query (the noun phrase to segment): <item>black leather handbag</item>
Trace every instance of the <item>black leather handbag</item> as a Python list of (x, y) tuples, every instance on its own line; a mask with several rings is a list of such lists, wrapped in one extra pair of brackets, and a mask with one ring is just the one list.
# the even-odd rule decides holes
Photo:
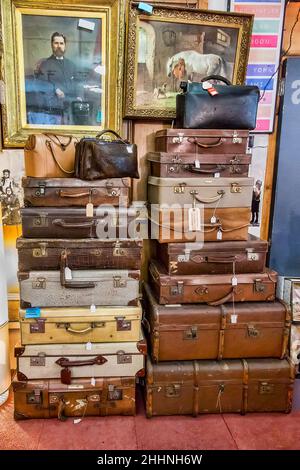
[[(230, 81), (223, 77), (215, 75), (202, 78), (201, 83), (193, 83), (182, 82), (181, 86), (183, 93), (176, 95), (176, 128), (187, 129), (254, 129), (256, 125), (256, 118), (259, 99), (259, 88), (255, 86), (248, 86), (232, 85)], [(214, 84), (212, 85), (217, 92), (215, 95), (211, 95), (208, 90), (203, 88), (203, 83), (211, 80), (218, 80), (225, 84)]]
[[(76, 146), (75, 159), (75, 177), (85, 180), (92, 180), (112, 178), (122, 178), (124, 177), (139, 178), (137, 159), (137, 148), (136, 144), (131, 144), (127, 141), (122, 139), (114, 130), (103, 130), (94, 138), (82, 138)], [(117, 138), (114, 140), (107, 140), (102, 137), (108, 133), (112, 134)]]

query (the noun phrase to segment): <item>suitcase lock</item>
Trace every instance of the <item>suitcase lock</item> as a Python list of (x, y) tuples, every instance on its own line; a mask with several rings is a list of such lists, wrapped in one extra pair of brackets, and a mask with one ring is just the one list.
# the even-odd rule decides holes
[(46, 319), (44, 318), (36, 318), (35, 321), (36, 322), (30, 323), (30, 333), (45, 333), (45, 323)]
[(170, 291), (171, 289), (171, 295), (183, 295), (184, 285), (183, 281), (178, 281), (176, 286), (171, 286)]
[(177, 186), (174, 186), (173, 189), (174, 193), (178, 194), (182, 194), (186, 191), (185, 190), (186, 183), (181, 183)]
[(121, 316), (119, 317), (115, 317), (117, 324), (117, 331), (127, 331), (131, 330), (131, 320), (125, 320), (125, 317)]
[(259, 331), (258, 329), (253, 326), (255, 325), (248, 325), (247, 328), (247, 332), (249, 337), (253, 337), (254, 338), (259, 336)]
[(117, 363), (120, 364), (127, 364), (132, 363), (132, 356), (124, 353), (126, 352), (124, 351), (117, 351)]
[(37, 188), (34, 194), (38, 197), (44, 196), (45, 194), (45, 184), (41, 183), (40, 182), (38, 190)]
[(33, 218), (33, 224), (34, 226), (43, 227), (47, 227), (48, 225), (48, 220), (46, 215), (41, 215), (38, 217)]
[(37, 366), (44, 367), (46, 365), (45, 356), (46, 358), (45, 353), (41, 352), (42, 353), (37, 353), (39, 354), (35, 357), (30, 357), (30, 366)]
[(122, 400), (123, 396), (123, 392), (122, 389), (117, 389), (113, 384), (109, 384), (108, 387), (108, 393), (107, 398), (109, 401)]
[(259, 259), (259, 255), (258, 253), (254, 253), (249, 251), (247, 253), (247, 260), (250, 261), (258, 261)]
[(178, 136), (173, 137), (172, 142), (173, 143), (177, 143), (181, 144), (183, 142), (184, 138), (184, 133), (178, 133)]
[(116, 288), (123, 288), (127, 286), (127, 281), (126, 279), (122, 279), (120, 276), (117, 276), (113, 277), (113, 286)]
[(42, 404), (42, 394), (41, 390), (34, 390), (30, 393), (27, 393), (26, 396), (26, 403), (29, 404)]
[(242, 189), (240, 185), (238, 184), (240, 183), (231, 183), (231, 187), (230, 192), (233, 193), (241, 193), (242, 191)]
[(255, 291), (256, 292), (261, 293), (265, 292), (265, 286), (262, 280), (260, 279), (255, 279), (254, 283)]
[(236, 131), (234, 131), (232, 141), (233, 144), (242, 144), (242, 138), (240, 137), (238, 137), (238, 132)]
[(165, 391), (165, 396), (168, 398), (175, 398), (180, 397), (181, 391), (181, 385), (179, 384), (173, 384), (169, 386), (166, 386)]
[(183, 339), (186, 340), (193, 340), (198, 338), (198, 330), (196, 326), (192, 326), (183, 332)]
[(47, 257), (47, 249), (46, 251), (47, 244), (45, 243), (40, 243), (40, 248), (34, 248), (33, 251), (33, 257), (38, 257), (36, 258), (43, 257)]
[(113, 197), (120, 196), (120, 190), (119, 188), (115, 188), (111, 182), (109, 182), (106, 184), (106, 188), (107, 190), (108, 196)]
[(32, 282), (32, 288), (35, 289), (46, 289), (46, 279), (44, 278), (38, 278), (38, 279)]
[(127, 256), (128, 254), (128, 250), (120, 247), (120, 243), (117, 241), (113, 250), (113, 255), (114, 257), (119, 256)]
[(259, 393), (262, 394), (273, 394), (274, 392), (274, 384), (271, 384), (267, 382), (261, 382), (259, 386)]

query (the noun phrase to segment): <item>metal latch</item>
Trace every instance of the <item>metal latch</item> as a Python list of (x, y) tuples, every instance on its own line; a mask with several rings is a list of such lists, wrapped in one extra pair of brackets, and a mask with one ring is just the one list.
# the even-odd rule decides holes
[(178, 173), (180, 168), (181, 167), (177, 164), (173, 165), (167, 165), (167, 172), (170, 173)]
[(36, 189), (35, 194), (37, 197), (44, 196), (45, 194), (45, 184), (43, 183), (39, 183), (39, 187), (40, 188)]
[(30, 333), (45, 333), (45, 323), (46, 319), (44, 318), (37, 318), (36, 317), (35, 322), (30, 323)]
[(170, 287), (171, 295), (182, 295), (183, 293), (184, 285), (183, 281), (177, 281), (177, 285), (176, 286), (172, 286)]
[(196, 326), (192, 326), (183, 332), (183, 339), (186, 340), (190, 340), (197, 339), (198, 337), (198, 330)]
[(119, 188), (115, 188), (111, 182), (107, 182), (106, 187), (108, 195), (108, 196), (115, 197), (120, 195), (120, 190)]
[(100, 402), (100, 395), (98, 394), (94, 394), (89, 396), (88, 395), (87, 400), (89, 402)]
[(255, 325), (248, 325), (247, 328), (247, 332), (249, 337), (258, 337), (259, 335), (259, 331), (258, 329), (253, 326)]
[(238, 132), (236, 131), (235, 130), (233, 134), (233, 138), (232, 140), (233, 144), (241, 144), (242, 142), (242, 138), (240, 137), (238, 137)]
[(118, 400), (122, 400), (123, 394), (123, 393), (122, 389), (119, 389), (115, 388), (115, 386), (111, 384), (109, 384), (108, 387), (108, 392), (107, 399), (111, 401)]
[(117, 351), (117, 364), (127, 364), (132, 363), (132, 356), (125, 353), (125, 351)]
[(166, 386), (165, 391), (165, 396), (168, 398), (173, 398), (180, 397), (181, 389), (181, 385), (179, 384), (171, 384), (173, 385)]
[(56, 395), (51, 395), (50, 393), (49, 399), (49, 403), (50, 405), (58, 403), (60, 399), (60, 396)]
[(115, 318), (117, 322), (117, 331), (127, 331), (131, 330), (131, 320), (126, 320), (124, 316), (118, 316), (120, 317), (115, 317)]
[(122, 279), (121, 276), (117, 276), (113, 277), (113, 286), (117, 288), (123, 288), (127, 286), (127, 281), (126, 279)]
[(255, 279), (254, 283), (254, 287), (255, 291), (256, 292), (260, 293), (265, 292), (265, 286), (262, 280), (260, 279)]
[(184, 138), (184, 134), (182, 133), (178, 133), (178, 136), (173, 137), (172, 142), (173, 143), (179, 143), (181, 144), (183, 142)]
[(178, 255), (178, 262), (188, 262), (190, 260), (190, 256), (191, 250), (189, 249), (185, 249), (184, 251), (184, 255)]
[(127, 256), (128, 254), (128, 250), (123, 248), (121, 248), (119, 241), (117, 241), (113, 250), (113, 256)]
[(185, 190), (186, 183), (181, 183), (177, 186), (174, 186), (173, 189), (174, 193), (178, 194), (182, 194), (186, 191)]
[(30, 393), (27, 393), (26, 396), (26, 400), (27, 404), (42, 404), (42, 391), (40, 390), (34, 390)]
[(233, 193), (241, 193), (242, 191), (242, 189), (239, 183), (231, 183), (231, 187), (230, 192)]
[(275, 385), (267, 382), (261, 382), (259, 386), (259, 393), (262, 394), (273, 394), (274, 392)]
[(33, 225), (35, 226), (44, 227), (48, 226), (48, 220), (46, 215), (41, 215), (39, 216), (34, 218), (33, 221)]
[(33, 251), (33, 257), (38, 257), (36, 258), (43, 257), (47, 257), (47, 249), (46, 251), (47, 244), (45, 243), (41, 243), (39, 244), (40, 248), (34, 248)]
[(258, 253), (248, 252), (247, 253), (247, 260), (250, 261), (258, 261), (259, 259), (259, 255)]
[(32, 282), (32, 288), (35, 289), (46, 289), (46, 279), (44, 278), (38, 278), (37, 280), (33, 281)]
[(35, 357), (30, 357), (30, 366), (45, 366), (45, 357), (46, 357), (45, 353), (41, 352), (42, 353), (37, 353), (39, 354)]

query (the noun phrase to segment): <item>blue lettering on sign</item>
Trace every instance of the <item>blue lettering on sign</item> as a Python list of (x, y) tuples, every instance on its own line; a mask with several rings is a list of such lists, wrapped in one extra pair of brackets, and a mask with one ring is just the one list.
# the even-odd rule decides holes
[(270, 77), (275, 71), (275, 64), (249, 64), (247, 67), (247, 77), (261, 77), (259, 76), (267, 77), (265, 76)]
[(264, 78), (247, 78), (246, 80), (246, 84), (251, 86), (255, 86), (259, 87), (262, 90), (273, 90), (274, 85), (274, 81), (273, 79), (271, 80), (268, 78), (262, 79)]
[(34, 307), (36, 308), (27, 308), (25, 312), (25, 318), (39, 318), (41, 315), (41, 309), (38, 307)]

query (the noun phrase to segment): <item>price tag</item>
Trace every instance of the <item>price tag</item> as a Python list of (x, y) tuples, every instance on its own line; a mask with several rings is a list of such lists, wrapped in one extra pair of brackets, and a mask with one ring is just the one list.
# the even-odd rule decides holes
[(232, 278), (232, 286), (237, 286), (238, 282), (238, 280), (235, 276), (233, 277)]
[(220, 177), (220, 173), (218, 172), (219, 173), (215, 173), (214, 176), (215, 178), (219, 178)]
[(91, 313), (95, 313), (96, 311), (96, 307), (93, 303), (90, 307), (90, 311)]
[(127, 152), (131, 154), (133, 153), (133, 149), (131, 145), (129, 145), (125, 148), (127, 148)]
[(220, 230), (218, 230), (217, 235), (217, 240), (222, 240), (222, 231)]
[(92, 386), (96, 386), (96, 381), (94, 377), (92, 377), (91, 380), (91, 384)]
[(211, 219), (211, 223), (214, 224), (218, 221), (217, 220), (215, 216), (212, 216)]
[(83, 420), (80, 418), (76, 419), (74, 419), (73, 422), (75, 424), (77, 424), (81, 422)]
[(237, 315), (236, 314), (232, 314), (231, 317), (231, 323), (237, 323)]
[(25, 314), (25, 318), (39, 318), (41, 315), (41, 309), (37, 307), (33, 308), (26, 308)]
[(93, 210), (94, 208), (93, 203), (89, 202), (86, 206), (86, 217), (93, 217)]
[(93, 343), (89, 342), (87, 343), (86, 344), (86, 350), (91, 351), (92, 349), (92, 344)]
[(65, 267), (65, 279), (68, 280), (72, 280), (72, 272), (70, 268), (69, 267)]
[(188, 211), (188, 217), (189, 231), (200, 231), (201, 229), (201, 214), (199, 206), (194, 208), (189, 208)]
[(207, 89), (208, 93), (212, 96), (218, 95), (219, 94), (217, 90), (212, 86), (211, 87)]
[(199, 160), (195, 160), (194, 164), (195, 162), (195, 168), (200, 169), (200, 161)]

